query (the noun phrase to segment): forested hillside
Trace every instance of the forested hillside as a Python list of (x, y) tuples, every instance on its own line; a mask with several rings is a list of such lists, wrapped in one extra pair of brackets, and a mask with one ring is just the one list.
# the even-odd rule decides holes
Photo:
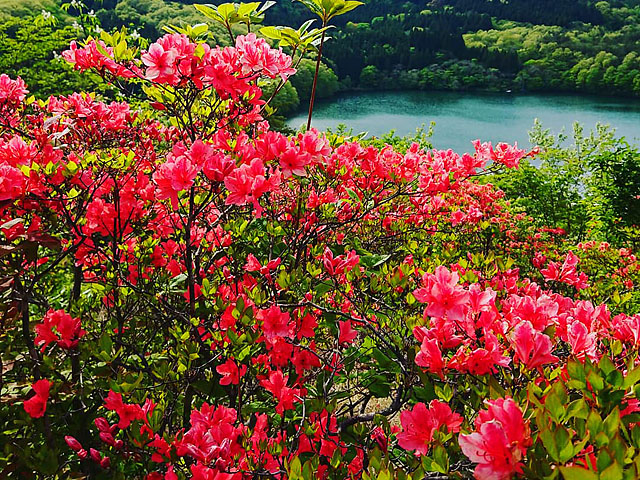
[[(589, 0), (512, 0), (500, 2), (489, 0), (413, 0), (402, 2), (387, 0), (369, 0), (361, 7), (339, 19), (325, 48), (325, 59), (331, 70), (325, 69), (319, 96), (329, 96), (341, 89), (420, 89), (606, 92), (610, 94), (640, 96), (640, 4), (637, 0), (617, 0), (596, 2)], [(86, 0), (85, 4), (102, 27), (107, 30), (124, 26), (135, 28), (144, 38), (157, 39), (167, 24), (194, 24), (205, 20), (192, 6), (195, 0)], [(288, 0), (279, 0), (268, 12), (265, 22), (272, 25), (299, 25), (312, 16), (301, 3)], [(17, 7), (14, 0), (4, 0), (0, 5), (1, 18), (11, 23), (10, 15), (24, 15), (29, 9)], [(289, 92), (287, 110), (309, 97), (309, 90)], [(52, 11), (52, 1), (29, 0), (30, 12), (42, 8)], [(1, 30), (8, 36), (14, 35), (17, 29), (6, 25)], [(221, 28), (215, 38), (223, 44), (228, 39)], [(5, 40), (0, 49), (10, 51), (10, 43)]]

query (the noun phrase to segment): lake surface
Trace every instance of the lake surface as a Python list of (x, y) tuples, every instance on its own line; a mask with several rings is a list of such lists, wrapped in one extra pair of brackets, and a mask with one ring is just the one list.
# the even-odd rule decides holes
[[(393, 129), (400, 135), (411, 134), (424, 123), (427, 128), (432, 120), (436, 123), (432, 143), (436, 149), (451, 148), (459, 153), (472, 150), (471, 141), (478, 138), (484, 141), (518, 143), (520, 147), (530, 148), (528, 135), (537, 117), (544, 127), (557, 134), (563, 131), (571, 135), (573, 122), (577, 121), (584, 125), (585, 132), (595, 128), (596, 123), (608, 124), (616, 128), (617, 136), (624, 136), (632, 143), (640, 144), (640, 100), (573, 95), (539, 95), (439, 92), (368, 92), (344, 95), (325, 101), (317, 102), (312, 125), (321, 130), (333, 128), (342, 123), (353, 129), (353, 133), (368, 132), (370, 136), (379, 136)], [(297, 128), (306, 123), (306, 112), (301, 112), (287, 121), (290, 126)]]

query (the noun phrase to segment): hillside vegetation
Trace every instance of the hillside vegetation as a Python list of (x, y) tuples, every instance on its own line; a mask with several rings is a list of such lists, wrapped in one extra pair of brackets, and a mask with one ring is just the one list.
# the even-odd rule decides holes
[[(502, 2), (486, 0), (452, 0), (412, 1), (370, 0), (361, 7), (339, 19), (325, 47), (325, 61), (337, 76), (342, 89), (417, 89), (600, 92), (625, 96), (640, 96), (640, 4), (637, 0), (591, 1), (539, 1), (513, 0)], [(135, 28), (142, 36), (152, 40), (163, 34), (163, 26), (195, 24), (206, 20), (192, 6), (193, 0), (176, 1), (154, 0), (86, 0), (87, 9), (93, 10), (101, 26), (107, 30), (124, 26)], [(265, 23), (275, 25), (285, 24), (298, 26), (312, 17), (301, 3), (287, 0), (279, 0), (267, 13)], [(12, 16), (25, 16), (43, 9), (56, 11), (50, 0), (3, 0), (0, 4), (0, 20), (7, 21)], [(332, 84), (318, 93), (320, 97), (332, 95), (338, 89), (332, 77), (325, 77), (323, 84)], [(213, 25), (214, 38), (219, 45), (228, 42), (224, 28)], [(298, 104), (294, 101), (281, 106), (283, 114), (293, 110)], [(297, 92), (300, 102), (308, 99), (309, 92)]]

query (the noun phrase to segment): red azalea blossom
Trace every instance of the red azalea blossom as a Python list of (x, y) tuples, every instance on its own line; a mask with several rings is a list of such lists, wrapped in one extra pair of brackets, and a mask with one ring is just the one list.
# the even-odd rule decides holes
[(41, 345), (42, 351), (51, 343), (56, 343), (61, 347), (67, 349), (75, 348), (78, 344), (79, 340), (87, 333), (81, 327), (81, 322), (79, 318), (73, 318), (63, 310), (49, 310), (43, 319), (42, 323), (35, 326), (37, 335), (35, 339), (35, 345)]
[(33, 418), (39, 418), (43, 417), (46, 410), (47, 403), (49, 396), (49, 391), (53, 383), (46, 379), (42, 379), (35, 382), (31, 387), (36, 394), (23, 403), (24, 410)]
[(247, 369), (246, 365), (243, 365), (239, 368), (232, 358), (228, 358), (226, 362), (216, 367), (216, 370), (222, 377), (219, 384), (224, 385), (230, 385), (228, 384), (238, 385), (241, 377), (245, 375)]
[(300, 389), (287, 387), (288, 377), (284, 375), (280, 370), (269, 372), (268, 379), (261, 380), (260, 383), (267, 391), (271, 392), (278, 401), (278, 404), (275, 409), (278, 414), (283, 414), (285, 410), (289, 410), (293, 408), (295, 402), (299, 401), (299, 397), (301, 393)]
[[(389, 137), (380, 140), (307, 131), (291, 135), (272, 130), (273, 100), (309, 49), (293, 45), (289, 29), (267, 27), (268, 41), (251, 32), (271, 2), (197, 7), (207, 18), (226, 18), (231, 40), (227, 46), (212, 46), (207, 24), (181, 28), (152, 42), (138, 41), (125, 29), (72, 43), (63, 56), (78, 72), (88, 71), (111, 84), (104, 94), (81, 93), (31, 100), (23, 80), (0, 76), (0, 294), (3, 299), (0, 350), (9, 354), (0, 364), (8, 432), (15, 432), (15, 444), (30, 447), (4, 450), (2, 461), (16, 477), (45, 476), (51, 462), (37, 462), (44, 444), (59, 461), (61, 475), (83, 472), (105, 477), (122, 475), (149, 480), (241, 480), (251, 478), (365, 478), (383, 474), (376, 462), (376, 447), (392, 457), (394, 472), (445, 471), (444, 475), (504, 480), (527, 473), (524, 464), (562, 475), (567, 467), (598, 469), (614, 443), (620, 458), (633, 458), (639, 409), (636, 361), (640, 340), (640, 315), (636, 315), (640, 266), (632, 229), (613, 209), (602, 222), (544, 226), (507, 191), (491, 183), (530, 155), (516, 145), (473, 142), (474, 152), (461, 154)], [(607, 414), (605, 433), (589, 436), (571, 459), (561, 462), (549, 450), (543, 429), (572, 435), (583, 430), (585, 401), (590, 417)], [(60, 379), (56, 402), (48, 402), (52, 381), (38, 379), (19, 402), (12, 391), (29, 382), (30, 375)], [(576, 415), (548, 416), (540, 409), (553, 410), (553, 394), (578, 407)], [(607, 136), (593, 155), (620, 153), (635, 161), (638, 151), (627, 144), (619, 152)], [(619, 461), (622, 477), (637, 477), (637, 464)], [(522, 406), (509, 397), (481, 402), (494, 397), (501, 384)], [(32, 418), (48, 418), (24, 429), (22, 408)], [(135, 94), (134, 105), (102, 98)], [(612, 243), (590, 240), (574, 245), (575, 237), (610, 237)], [(476, 423), (464, 434), (462, 411)], [(400, 427), (379, 420), (399, 413)], [(308, 23), (297, 32), (313, 42)], [(63, 304), (78, 317), (48, 307)], [(619, 394), (600, 401), (614, 386)], [(592, 192), (579, 191), (586, 201), (595, 198)], [(378, 396), (387, 391), (393, 405)]]
[(338, 340), (339, 344), (347, 344), (352, 342), (356, 338), (358, 334), (357, 330), (353, 329), (351, 321), (339, 321), (339, 336)]
[(108, 410), (116, 412), (120, 419), (117, 425), (119, 429), (124, 429), (128, 427), (132, 421), (141, 420), (145, 420), (146, 416), (144, 411), (139, 405), (131, 404), (125, 404), (123, 401), (122, 395), (111, 390), (105, 400), (104, 405)]
[(417, 365), (423, 367), (428, 371), (443, 377), (443, 373), (445, 366), (445, 364), (437, 339), (434, 338), (430, 339), (425, 337), (422, 341), (420, 350), (416, 356), (415, 361)]
[(257, 315), (257, 318), (263, 322), (263, 329), (265, 338), (271, 340), (277, 337), (283, 337), (287, 338), (293, 336), (294, 326), (290, 319), (290, 315), (288, 312), (284, 312), (276, 305), (274, 305), (265, 310), (260, 310)]

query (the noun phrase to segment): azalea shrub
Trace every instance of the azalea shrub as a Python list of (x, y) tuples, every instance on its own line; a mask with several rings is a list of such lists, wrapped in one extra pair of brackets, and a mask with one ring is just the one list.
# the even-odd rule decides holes
[(294, 46), (278, 47), (249, 32), (235, 36), (233, 46), (211, 47), (192, 29), (163, 36), (143, 51), (129, 45), (123, 32), (73, 45), (62, 55), (77, 71), (97, 74), (116, 87), (148, 98), (140, 107), (105, 102), (87, 92), (35, 101), (21, 79), (0, 75), (0, 295), (2, 299), (0, 403), (0, 468), (3, 478), (83, 478), (167, 480), (314, 479), (535, 478), (596, 479), (640, 477), (640, 367), (640, 321), (634, 289), (640, 267), (632, 249), (593, 242), (572, 246), (554, 226), (541, 229), (523, 211), (514, 212), (502, 191), (479, 178), (517, 168), (523, 158), (537, 154), (508, 145), (474, 142), (471, 154), (426, 149), (415, 143), (406, 148), (376, 147), (348, 137), (327, 136), (313, 129), (290, 136), (269, 129), (269, 99), (261, 94), (264, 83), (284, 84), (295, 73)]

